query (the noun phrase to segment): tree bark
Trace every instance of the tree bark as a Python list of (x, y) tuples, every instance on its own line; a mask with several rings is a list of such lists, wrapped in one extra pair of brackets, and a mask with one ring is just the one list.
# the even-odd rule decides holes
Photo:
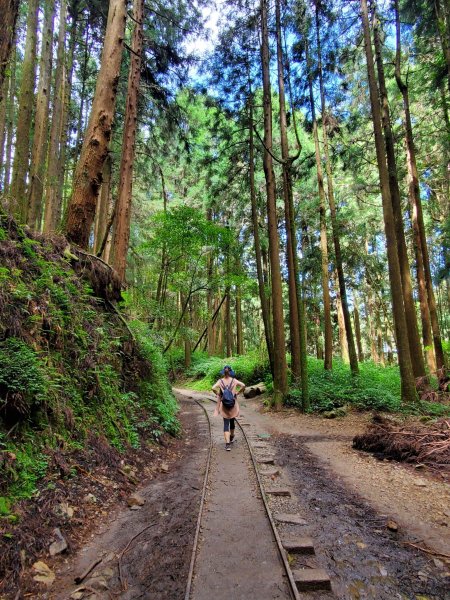
[(100, 69), (97, 80), (96, 88), (88, 125), (78, 163), (75, 170), (73, 194), (69, 204), (66, 231), (69, 240), (84, 248), (88, 248), (91, 229), (95, 215), (96, 203), (102, 180), (103, 165), (108, 153), (109, 143), (111, 136), (122, 56), (126, 17), (126, 0), (110, 0), (107, 25)]
[(140, 76), (142, 55), (144, 0), (134, 0), (134, 24), (130, 62), (124, 127), (123, 136), (117, 206), (117, 217), (115, 233), (113, 243), (113, 259), (115, 268), (121, 280), (125, 279), (126, 264), (130, 233), (132, 193), (133, 166), (135, 151), (135, 147)]
[(403, 299), (402, 286), (397, 248), (395, 228), (389, 185), (389, 177), (384, 150), (383, 134), (381, 123), (381, 109), (378, 95), (369, 23), (367, 0), (361, 0), (361, 9), (370, 97), (377, 161), (382, 199), (388, 262), (388, 267), (395, 328), (396, 332), (398, 357), (401, 379), (401, 392), (403, 401), (410, 403), (417, 401), (414, 378), (412, 369)]
[(381, 48), (379, 21), (375, 18), (373, 31), (382, 115), (382, 121), (387, 160), (390, 193), (396, 234), (400, 271), (402, 283), (403, 299), (411, 361), (413, 372), (415, 378), (422, 378), (426, 376), (425, 366), (417, 322), (417, 316), (413, 299), (411, 277), (405, 237), (400, 194), (397, 173), (394, 140), (391, 125), (391, 121)]
[(336, 269), (337, 273), (340, 293), (340, 297), (346, 334), (348, 352), (350, 367), (352, 374), (357, 375), (359, 370), (354, 338), (348, 301), (343, 265), (339, 231), (334, 193), (334, 189), (328, 141), (328, 136), (326, 128), (326, 113), (325, 92), (323, 78), (321, 54), (321, 45), (319, 15), (319, 8), (316, 3), (315, 15), (318, 62), (319, 79), (321, 102), (322, 124), (323, 139), (327, 180), (328, 197), (332, 229), (332, 233), (335, 252)]
[[(403, 80), (401, 74), (401, 53), (400, 26), (398, 0), (395, 0), (396, 26), (396, 36), (397, 44), (396, 53), (395, 76), (398, 88), (402, 94), (405, 118), (404, 122), (408, 175), (409, 183), (408, 188), (414, 239), (419, 297), (422, 323), (422, 335), (429, 368), (431, 372), (435, 372), (436, 368), (440, 369), (445, 368), (445, 358), (442, 346), (441, 336), (429, 261), (428, 246), (426, 236), (420, 195), (419, 178), (416, 159), (416, 155), (411, 118), (408, 86)], [(434, 353), (430, 347), (434, 344)]]
[(358, 305), (354, 297), (354, 315), (355, 333), (357, 345), (358, 354), (358, 358), (359, 362), (363, 362), (364, 358), (362, 343), (361, 332), (360, 319)]
[(57, 58), (52, 105), (52, 117), (50, 131), (50, 138), (48, 152), (48, 159), (46, 189), (46, 199), (44, 219), (44, 232), (49, 233), (53, 232), (60, 226), (61, 212), (61, 206), (58, 200), (58, 187), (59, 183), (58, 176), (60, 157), (60, 147), (62, 115), (64, 99), (65, 44), (67, 12), (67, 0), (61, 0), (60, 7)]
[(236, 297), (235, 301), (236, 317), (236, 351), (237, 355), (244, 355), (243, 332), (242, 320), (241, 297), (241, 291), (240, 286), (236, 286)]
[(2, 18), (0, 38), (0, 103), (2, 102), (3, 94), (3, 83), (12, 48), (13, 38), (14, 40), (20, 0), (0, 0), (0, 14)]
[(254, 149), (253, 116), (253, 95), (250, 91), (249, 104), (249, 176), (252, 219), (253, 233), (258, 286), (266, 345), (272, 374), (273, 377), (273, 342), (268, 303), (266, 293), (266, 288), (264, 279), (263, 264), (259, 231), (259, 217), (256, 197), (255, 180)]
[(112, 161), (111, 156), (109, 153), (104, 164), (102, 178), (102, 183), (99, 195), (94, 225), (94, 253), (98, 255), (103, 244), (105, 236), (107, 235), (107, 230), (110, 205), (110, 195), (111, 181)]
[(315, 148), (315, 156), (318, 187), (319, 201), (320, 233), (321, 265), (321, 274), (324, 322), (324, 370), (332, 370), (333, 341), (331, 317), (331, 305), (329, 287), (329, 270), (328, 247), (326, 217), (326, 200), (323, 176), (323, 172), (319, 144), (318, 128), (316, 116), (312, 82), (312, 76), (309, 51), (309, 46), (305, 37), (306, 60), (308, 71), (308, 79), (311, 111), (313, 124), (313, 133)]
[(11, 189), (11, 194), (13, 198), (14, 207), (13, 211), (17, 219), (22, 223), (26, 222), (28, 202), (26, 194), (27, 177), (29, 164), (30, 138), (34, 100), (34, 91), (36, 71), (36, 54), (39, 0), (30, 0), (28, 4), (27, 30), (24, 59), (22, 65), (22, 77), (20, 89), (15, 148)]
[(7, 75), (4, 79), (2, 89), (0, 89), (0, 94), (3, 98), (0, 102), (0, 195), (4, 189), (4, 161), (5, 145), (7, 134), (7, 108), (11, 78), (11, 77)]
[(276, 18), (277, 62), (279, 97), (280, 138), (281, 143), (283, 183), (283, 194), (285, 213), (286, 235), (286, 250), (288, 281), (289, 314), (290, 332), (291, 366), (291, 370), (294, 381), (299, 382), (301, 378), (300, 333), (298, 297), (294, 264), (296, 249), (296, 240), (292, 240), (292, 233), (294, 229), (294, 225), (291, 221), (290, 198), (292, 194), (292, 181), (290, 169), (290, 162), (287, 133), (287, 121), (285, 103), (283, 63), (283, 56), (281, 42), (281, 29), (280, 0), (276, 0), (275, 4)]
[(28, 204), (28, 214), (27, 221), (32, 229), (40, 229), (43, 204), (43, 196), (45, 173), (45, 162), (48, 145), (49, 113), (49, 105), (52, 62), (52, 50), (55, 10), (55, 3), (50, 0), (46, 0), (44, 6), (44, 16), (39, 73), (39, 82), (36, 103), (34, 134), (30, 168), (30, 178)]
[(285, 346), (284, 320), (279, 249), (279, 242), (276, 206), (276, 192), (275, 177), (271, 153), (272, 147), (272, 109), (270, 75), (269, 40), (268, 27), (268, 0), (261, 0), (261, 31), (262, 35), (261, 56), (263, 83), (264, 142), (263, 163), (266, 182), (268, 228), (269, 232), (269, 248), (271, 276), (273, 328), (274, 356), (274, 394), (273, 401), (276, 409), (281, 409), (284, 397), (288, 393), (287, 370)]
[(14, 102), (16, 87), (16, 61), (15, 59), (16, 53), (13, 49), (11, 64), (11, 72), (9, 88), (9, 94), (7, 110), (6, 137), (5, 160), (5, 164), (3, 184), (3, 191), (6, 195), (10, 190), (10, 182), (12, 158), (12, 152), (14, 132)]

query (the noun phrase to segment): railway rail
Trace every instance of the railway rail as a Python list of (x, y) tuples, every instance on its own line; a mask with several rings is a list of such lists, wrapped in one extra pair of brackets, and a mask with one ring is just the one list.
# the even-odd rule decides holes
[[(277, 548), (277, 551), (283, 567), (288, 585), (290, 597), (295, 600), (300, 600), (300, 595), (291, 570), (289, 564), (286, 551), (283, 546), (267, 500), (265, 491), (257, 465), (257, 461), (248, 436), (246, 430), (238, 420), (236, 420), (247, 448), (255, 476), (267, 519), (270, 525)], [(195, 533), (185, 596), (185, 600), (191, 600), (194, 572), (196, 563), (199, 539), (204, 511), (206, 494), (210, 477), (212, 453), (214, 446), (212, 431), (211, 418), (203, 402), (191, 396), (189, 398), (195, 402), (202, 410), (207, 420), (209, 431), (209, 448), (202, 490), (196, 529)], [(212, 403), (216, 403), (216, 400), (206, 397), (205, 400)]]

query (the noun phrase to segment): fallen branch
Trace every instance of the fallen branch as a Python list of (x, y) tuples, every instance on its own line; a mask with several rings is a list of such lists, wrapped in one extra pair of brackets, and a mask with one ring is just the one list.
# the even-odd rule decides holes
[(450, 559), (450, 555), (448, 555), (444, 553), (434, 551), (420, 546), (411, 542), (403, 542), (404, 545), (407, 545), (413, 547), (426, 553), (435, 556), (439, 556)]
[(133, 541), (147, 530), (156, 524), (156, 520), (143, 529), (138, 533), (131, 538), (125, 547), (120, 554), (118, 560), (119, 580), (123, 591), (127, 590), (127, 585), (126, 581), (124, 581), (122, 573), (122, 567), (121, 562), (125, 554), (129, 549)]
[(80, 584), (95, 567), (102, 562), (101, 558), (93, 561), (80, 575), (75, 577), (74, 580), (76, 584)]

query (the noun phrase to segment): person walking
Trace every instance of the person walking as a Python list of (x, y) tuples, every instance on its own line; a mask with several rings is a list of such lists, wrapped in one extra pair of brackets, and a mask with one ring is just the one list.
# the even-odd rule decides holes
[(222, 415), (224, 423), (224, 429), (225, 449), (230, 452), (235, 436), (235, 419), (239, 416), (240, 410), (237, 400), (237, 394), (245, 390), (246, 385), (235, 378), (235, 374), (231, 366), (225, 365), (220, 374), (224, 376), (213, 385), (212, 390), (218, 397), (217, 404), (214, 413), (215, 416)]

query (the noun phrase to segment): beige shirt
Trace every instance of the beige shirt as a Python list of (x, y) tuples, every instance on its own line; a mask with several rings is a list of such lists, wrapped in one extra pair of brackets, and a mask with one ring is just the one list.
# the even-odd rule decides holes
[[(223, 385), (227, 386), (227, 387), (231, 385), (230, 389), (236, 397), (236, 394), (240, 391), (246, 387), (244, 383), (239, 381), (235, 378), (229, 377), (225, 377), (220, 379), (213, 385), (212, 390), (217, 394), (223, 389)], [(240, 408), (237, 399), (233, 408), (228, 410), (224, 408), (220, 399), (216, 406), (214, 413), (215, 416), (220, 415), (219, 414), (225, 418), (235, 418), (239, 416)], [(236, 389), (239, 387), (239, 390)]]

